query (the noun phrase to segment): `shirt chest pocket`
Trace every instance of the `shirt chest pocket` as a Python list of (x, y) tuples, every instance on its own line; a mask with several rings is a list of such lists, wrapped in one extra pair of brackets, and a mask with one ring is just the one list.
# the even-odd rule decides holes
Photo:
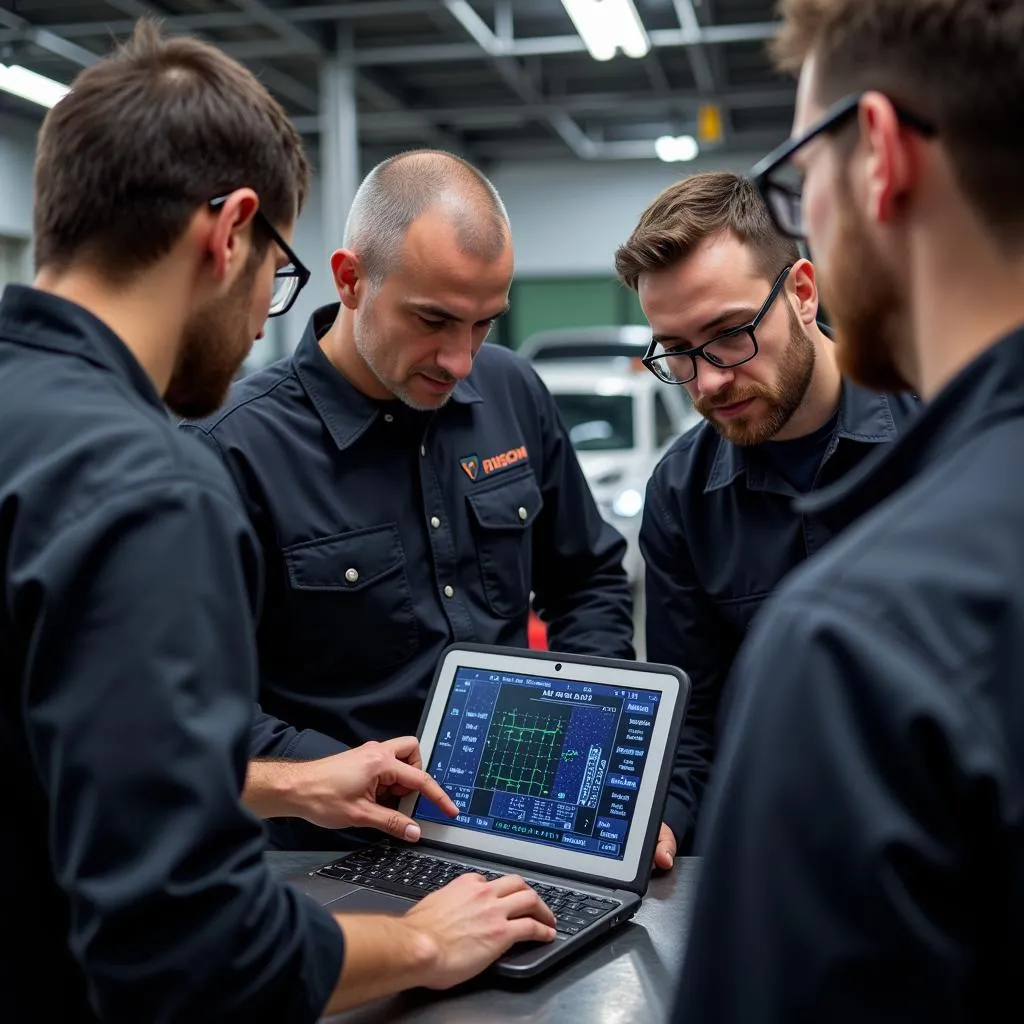
[(472, 491), (467, 496), (480, 570), (484, 596), (492, 612), (498, 617), (511, 618), (527, 613), (532, 586), (532, 527), (543, 505), (543, 500), (534, 476), (530, 473), (503, 480), (500, 485)]
[(347, 675), (378, 671), (404, 662), (413, 654), (417, 643), (417, 628), (404, 551), (396, 524), (386, 525), (348, 532), (291, 546), (283, 551), (288, 580), (290, 613), (288, 626), (302, 663), (318, 675), (328, 675), (341, 682)]

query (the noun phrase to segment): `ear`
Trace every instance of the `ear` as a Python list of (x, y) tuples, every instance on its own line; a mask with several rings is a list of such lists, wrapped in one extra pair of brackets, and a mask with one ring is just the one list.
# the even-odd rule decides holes
[(224, 201), (215, 208), (207, 208), (206, 212), (204, 243), (214, 278), (218, 282), (234, 279), (246, 265), (252, 246), (251, 224), (259, 208), (259, 198), (254, 190), (243, 188), (230, 193)]
[(912, 184), (915, 173), (914, 144), (913, 135), (903, 128), (891, 101), (881, 93), (867, 92), (861, 100), (859, 116), (862, 145), (866, 150), (863, 167), (863, 190), (868, 217), (880, 224), (891, 224), (898, 215), (907, 192)]
[(342, 303), (347, 308), (353, 310), (357, 308), (364, 281), (361, 264), (357, 255), (351, 250), (341, 249), (331, 254), (330, 263), (332, 274), (337, 292)]
[(809, 325), (816, 321), (819, 307), (819, 297), (814, 266), (809, 260), (801, 258), (792, 266), (787, 283), (792, 285), (793, 294), (796, 300), (796, 311), (799, 318), (804, 325)]

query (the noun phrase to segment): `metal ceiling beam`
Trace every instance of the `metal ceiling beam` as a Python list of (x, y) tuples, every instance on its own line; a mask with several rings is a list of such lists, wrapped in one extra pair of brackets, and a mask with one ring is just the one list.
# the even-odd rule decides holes
[[(317, 111), (319, 107), (319, 94), (291, 77), (273, 68), (257, 65), (250, 69), (266, 86), (279, 94), (312, 111)], [(104, 0), (108, 5), (134, 18), (149, 17), (161, 18), (161, 12), (142, 0)], [(134, 20), (130, 25), (134, 27)]]
[(80, 67), (88, 67), (100, 60), (100, 55), (69, 41), (53, 31), (35, 26), (20, 17), (0, 8), (0, 24), (6, 25), (14, 39), (8, 41), (23, 40), (59, 56)]
[[(361, 0), (361, 2), (327, 4), (280, 9), (281, 15), (293, 23), (322, 22), (326, 23), (363, 19), (368, 17), (385, 18), (427, 13), (437, 10), (437, 0)], [(163, 20), (168, 29), (175, 32), (188, 32), (245, 27), (251, 24), (251, 18), (241, 11), (214, 11), (182, 16), (168, 15)], [(51, 26), (50, 30), (66, 40), (112, 34), (123, 35), (131, 32), (134, 22), (129, 20), (106, 20), (63, 23)], [(10, 40), (7, 33), (0, 33), (0, 43)]]
[[(776, 21), (733, 25), (713, 25), (700, 28), (699, 35), (693, 36), (680, 29), (651, 30), (647, 34), (654, 48), (668, 48), (719, 45), (744, 42), (761, 42), (773, 38), (780, 26)], [(355, 55), (356, 64), (365, 66), (374, 65), (473, 60), (481, 57), (479, 46), (473, 43), (447, 43), (364, 48)], [(587, 52), (579, 35), (519, 38), (509, 42), (503, 42), (495, 36), (499, 46), (498, 55), (509, 58), (558, 55)]]
[[(440, 128), (430, 119), (413, 111), (413, 117), (407, 124), (409, 133), (433, 146), (464, 157), (469, 157), (464, 141), (457, 136)], [(404, 113), (409, 110), (401, 99), (379, 83), (370, 79), (365, 74), (357, 79), (357, 92), (374, 105), (381, 108), (386, 112), (397, 112)], [(359, 113), (359, 123), (361, 128), (366, 117), (375, 115)]]
[[(705, 100), (699, 93), (678, 91), (667, 96), (607, 93), (585, 94), (565, 97), (556, 101), (517, 105), (470, 105), (381, 112), (368, 112), (361, 114), (361, 123), (369, 129), (400, 129), (408, 126), (412, 117), (423, 117), (433, 122), (462, 127), (484, 128), (489, 123), (502, 125), (542, 120), (554, 113), (561, 111), (574, 115), (658, 114), (691, 107), (695, 110)], [(722, 93), (715, 98), (719, 106), (730, 109), (768, 109), (792, 106), (795, 90), (784, 86), (766, 89)]]
[[(512, 43), (496, 35), (466, 0), (443, 0), (444, 7), (477, 44), (503, 80), (526, 104), (542, 104), (543, 99), (536, 86), (515, 59), (505, 56), (505, 52)], [(564, 110), (550, 108), (542, 117), (579, 159), (592, 159), (596, 156), (597, 144), (587, 136)]]
[[(709, 57), (702, 43), (697, 42), (687, 48), (687, 56), (698, 90), (709, 95), (715, 91), (716, 83)], [(692, 0), (673, 0), (676, 13), (683, 33), (689, 38), (700, 39), (701, 29)]]
[(241, 10), (249, 20), (257, 22), (278, 35), (282, 41), (292, 44), (300, 54), (323, 55), (324, 48), (320, 41), (309, 33), (260, 0), (229, 0), (233, 5)]

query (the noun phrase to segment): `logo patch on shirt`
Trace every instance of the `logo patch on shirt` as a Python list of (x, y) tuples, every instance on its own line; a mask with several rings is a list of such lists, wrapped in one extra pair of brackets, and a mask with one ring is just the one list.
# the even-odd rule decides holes
[(519, 446), (499, 453), (487, 458), (481, 459), (475, 453), (460, 459), (461, 467), (471, 481), (476, 481), (482, 477), (486, 477), (498, 471), (512, 466), (528, 459), (528, 451), (526, 446)]

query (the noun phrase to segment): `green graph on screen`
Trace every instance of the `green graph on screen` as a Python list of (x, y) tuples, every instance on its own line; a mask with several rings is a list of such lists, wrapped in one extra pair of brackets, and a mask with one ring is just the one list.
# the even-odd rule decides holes
[(562, 746), (567, 720), (562, 715), (530, 713), (518, 708), (509, 708), (498, 712), (491, 724), (485, 744), (477, 785), (481, 788), (501, 790), (527, 796), (550, 797), (562, 755)]

